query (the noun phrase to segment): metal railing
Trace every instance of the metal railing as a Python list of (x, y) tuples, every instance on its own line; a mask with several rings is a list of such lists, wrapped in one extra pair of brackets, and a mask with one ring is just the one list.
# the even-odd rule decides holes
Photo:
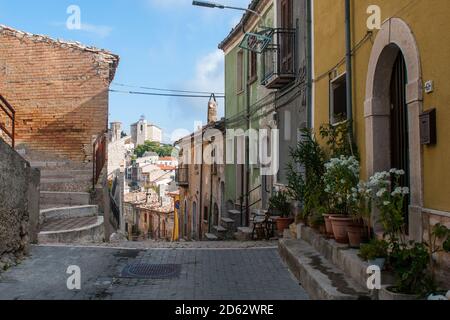
[(183, 167), (179, 167), (176, 171), (175, 180), (178, 186), (185, 186), (189, 185), (189, 173), (188, 166), (181, 166)]
[(295, 52), (296, 44), (296, 29), (274, 29), (272, 35), (273, 38), (271, 44), (266, 48), (262, 54), (262, 79), (261, 84), (265, 86), (269, 85), (273, 80), (281, 77), (290, 78), (295, 78), (295, 62), (296, 56)]
[(106, 163), (107, 159), (107, 150), (106, 146), (107, 142), (105, 134), (101, 134), (96, 140), (93, 145), (93, 185), (95, 189), (95, 186), (98, 182), (102, 171)]
[[(0, 97), (0, 112), (0, 127), (0, 138), (9, 138), (11, 141), (11, 145), (13, 149), (15, 146), (15, 117), (16, 111), (1, 94)], [(6, 114), (6, 119), (4, 118)]]

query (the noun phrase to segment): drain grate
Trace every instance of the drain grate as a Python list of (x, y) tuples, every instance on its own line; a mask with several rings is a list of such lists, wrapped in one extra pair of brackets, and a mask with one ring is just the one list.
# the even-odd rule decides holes
[(141, 263), (128, 265), (122, 270), (121, 277), (125, 278), (142, 279), (170, 279), (179, 278), (181, 271), (181, 265), (173, 264), (144, 264)]

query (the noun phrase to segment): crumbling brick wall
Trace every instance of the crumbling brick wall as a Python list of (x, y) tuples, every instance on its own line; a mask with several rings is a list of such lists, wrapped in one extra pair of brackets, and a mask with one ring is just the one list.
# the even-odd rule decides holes
[(90, 162), (92, 158), (92, 144), (95, 137), (108, 131), (108, 90), (118, 64), (119, 58), (111, 53), (93, 48), (84, 47), (77, 43), (60, 42), (43, 36), (32, 35), (14, 30), (0, 25), (0, 92), (17, 111), (16, 129), (16, 142), (17, 146), (44, 157), (56, 156), (73, 161)]

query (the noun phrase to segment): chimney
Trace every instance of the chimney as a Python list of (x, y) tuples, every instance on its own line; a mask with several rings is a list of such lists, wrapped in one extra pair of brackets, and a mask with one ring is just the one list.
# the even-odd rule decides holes
[(217, 110), (217, 102), (214, 94), (212, 94), (208, 103), (208, 117), (207, 119), (209, 124), (217, 122), (218, 119), (217, 118), (218, 111)]

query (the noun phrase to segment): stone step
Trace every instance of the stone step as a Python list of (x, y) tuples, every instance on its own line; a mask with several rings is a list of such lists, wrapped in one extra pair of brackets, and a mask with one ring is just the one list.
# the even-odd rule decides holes
[(47, 244), (62, 243), (66, 244), (75, 243), (100, 243), (104, 241), (104, 217), (100, 216), (96, 217), (73, 218), (51, 221), (44, 224), (43, 229), (38, 235), (38, 240), (39, 244)]
[(234, 235), (236, 240), (241, 241), (251, 241), (252, 239), (253, 228), (244, 227), (240, 227), (236, 229), (238, 230)]
[(228, 218), (222, 218), (221, 221), (226, 224), (234, 224), (235, 222), (235, 220)]
[(49, 209), (40, 211), (40, 225), (44, 225), (46, 223), (50, 221), (67, 219), (72, 218), (77, 218), (94, 217), (98, 215), (98, 206), (88, 205), (86, 206), (80, 206), (57, 208)]
[(69, 177), (78, 178), (83, 178), (92, 179), (93, 174), (91, 170), (62, 170), (64, 171), (56, 170), (41, 170), (41, 178), (55, 179), (60, 178), (71, 178)]
[(40, 186), (42, 191), (55, 192), (86, 192), (90, 189), (92, 188), (92, 180), (74, 181), (52, 182), (46, 182), (45, 180), (41, 180), (41, 184)]
[(312, 300), (370, 300), (370, 295), (369, 290), (361, 286), (349, 276), (330, 262), (310, 245), (306, 242), (302, 240), (286, 240), (282, 239), (279, 244), (280, 255), (296, 278), (297, 278)]
[[(355, 249), (352, 249), (347, 245), (338, 244), (335, 240), (327, 239), (319, 233), (313, 229), (303, 225), (298, 225), (298, 237), (310, 245), (326, 259), (347, 274), (361, 286), (365, 286), (367, 281), (367, 270), (369, 266), (369, 263), (365, 262), (358, 256), (359, 250)], [(393, 283), (391, 274), (384, 272), (382, 278), (385, 284)]]
[(90, 194), (85, 192), (56, 192), (40, 191), (40, 205), (41, 209), (47, 209), (51, 208), (76, 206), (89, 205), (90, 203)]
[(215, 235), (210, 233), (206, 233), (205, 236), (207, 241), (217, 241), (220, 239)]
[(225, 228), (221, 226), (214, 226), (213, 228), (216, 232), (221, 233), (226, 233), (228, 230)]

